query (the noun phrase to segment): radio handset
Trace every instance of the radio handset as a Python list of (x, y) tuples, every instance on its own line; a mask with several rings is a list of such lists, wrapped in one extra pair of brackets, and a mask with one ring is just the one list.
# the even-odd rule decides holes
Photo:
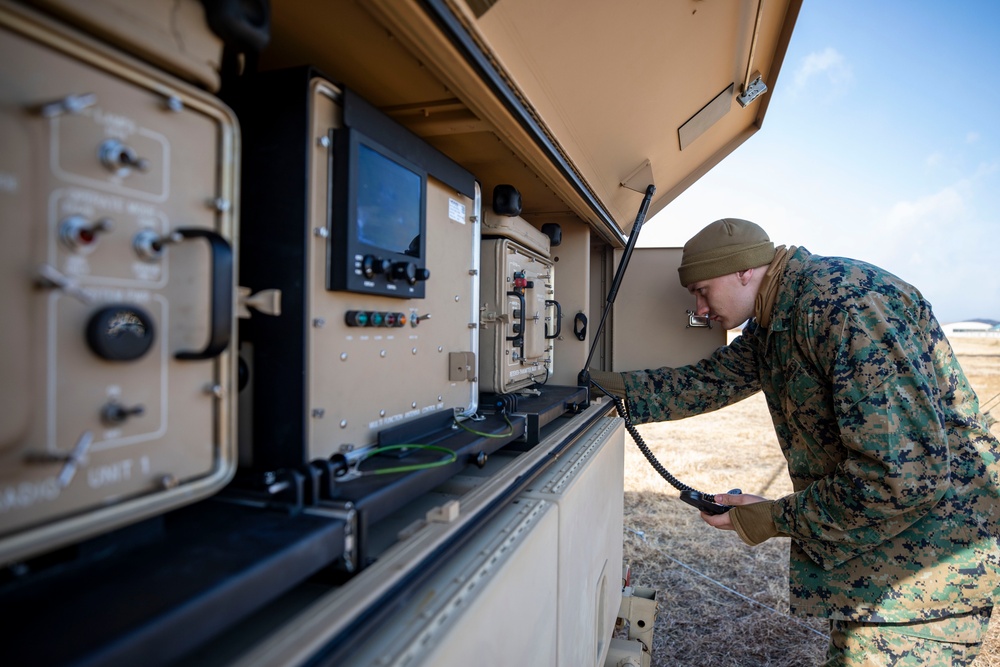
[[(688, 489), (680, 492), (680, 499), (686, 503), (695, 507), (701, 511), (711, 515), (719, 515), (727, 512), (734, 506), (716, 503), (714, 495), (705, 494), (692, 489)], [(733, 490), (728, 493), (736, 495), (739, 490)]]

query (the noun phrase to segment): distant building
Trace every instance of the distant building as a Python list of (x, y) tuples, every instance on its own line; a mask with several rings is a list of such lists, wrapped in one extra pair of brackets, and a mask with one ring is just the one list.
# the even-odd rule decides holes
[(947, 337), (1000, 337), (1000, 323), (994, 320), (980, 319), (957, 322), (941, 325)]

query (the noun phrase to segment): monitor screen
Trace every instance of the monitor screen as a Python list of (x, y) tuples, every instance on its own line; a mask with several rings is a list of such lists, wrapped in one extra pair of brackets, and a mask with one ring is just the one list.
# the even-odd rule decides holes
[(361, 142), (358, 147), (357, 164), (357, 206), (356, 215), (357, 237), (362, 243), (391, 252), (419, 257), (422, 207), (423, 203), (422, 193), (423, 185), (421, 176)]
[(427, 173), (422, 165), (401, 154), (398, 139), (389, 134), (390, 146), (349, 126), (334, 131), (330, 165), (331, 183), (329, 252), (327, 289), (404, 298), (424, 298), (424, 282), (429, 276), (426, 260)]

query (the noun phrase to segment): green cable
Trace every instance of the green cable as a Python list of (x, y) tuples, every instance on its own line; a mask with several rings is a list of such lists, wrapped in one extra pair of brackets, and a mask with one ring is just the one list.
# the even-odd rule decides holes
[[(421, 444), (400, 444), (379, 447), (369, 451), (357, 465), (377, 455), (390, 451), (413, 449), (428, 451), (437, 451), (450, 455), (446, 459), (432, 462), (385, 468), (370, 471), (366, 474), (388, 474), (417, 471), (443, 466), (457, 461), (457, 453), (452, 450), (442, 446)], [(505, 413), (503, 417), (509, 428), (507, 432), (502, 434), (495, 434), (480, 432), (465, 426), (461, 421), (455, 420), (456, 425), (471, 433), (482, 437), (493, 438), (504, 438), (513, 435), (515, 428)]]
[(442, 460), (420, 464), (416, 464), (373, 470), (368, 474), (387, 474), (416, 471), (447, 465), (457, 460), (457, 454), (452, 450), (442, 446), (419, 444), (399, 444), (379, 447), (367, 453), (360, 463), (376, 455), (390, 451), (406, 449), (416, 449), (430, 451), (436, 451), (449, 454), (449, 458)]
[(509, 429), (506, 433), (498, 434), (493, 434), (477, 431), (466, 426), (461, 422), (456, 419), (455, 422), (458, 426), (472, 434), (489, 438), (503, 438), (511, 436), (514, 432), (514, 427), (505, 412), (503, 416), (509, 428)]

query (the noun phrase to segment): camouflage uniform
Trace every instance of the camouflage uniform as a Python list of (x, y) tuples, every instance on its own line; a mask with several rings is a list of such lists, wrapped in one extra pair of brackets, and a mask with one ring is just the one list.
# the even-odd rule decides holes
[(953, 667), (971, 665), (979, 654), (980, 644), (987, 630), (990, 618), (989, 609), (933, 620), (899, 624), (880, 624), (831, 620), (831, 640), (825, 667), (927, 667), (933, 665), (946, 665)]
[(790, 603), (793, 613), (863, 623), (912, 623), (990, 609), (1000, 587), (1000, 552), (997, 541), (997, 522), (1000, 517), (1000, 445), (990, 433), (975, 396), (927, 302), (915, 288), (875, 266), (847, 259), (815, 256), (800, 247), (788, 258), (767, 329), (752, 319), (734, 342), (693, 366), (623, 373), (629, 408), (636, 423), (677, 419), (717, 409), (763, 390), (795, 492), (770, 504), (770, 516), (778, 535), (790, 537)]

